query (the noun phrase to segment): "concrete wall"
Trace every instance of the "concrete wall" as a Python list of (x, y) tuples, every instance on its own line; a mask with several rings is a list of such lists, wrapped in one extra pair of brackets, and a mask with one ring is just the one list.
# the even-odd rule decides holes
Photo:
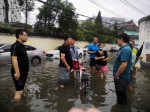
[(139, 45), (140, 47), (143, 43), (144, 42), (145, 42), (142, 53), (141, 57), (143, 57), (143, 61), (146, 62), (150, 62), (150, 17), (148, 18), (146, 18), (139, 22)]
[[(29, 37), (27, 42), (24, 44), (27, 44), (33, 46), (37, 48), (44, 49), (42, 50), (48, 51), (53, 49), (57, 47), (58, 46), (62, 45), (64, 41), (63, 39), (46, 38), (41, 37)], [(6, 35), (0, 35), (0, 44), (5, 43), (14, 43), (16, 40), (15, 35), (10, 35), (12, 36)], [(82, 48), (90, 43), (86, 42), (87, 41), (76, 41), (76, 43), (75, 43), (78, 47)], [(105, 44), (105, 48), (106, 50), (110, 50), (110, 48), (114, 45), (116, 44)]]
[[(64, 41), (63, 39), (46, 38), (38, 37), (29, 37), (27, 42), (25, 44), (31, 45), (38, 48), (42, 49), (46, 51), (51, 50), (58, 46), (62, 45)], [(0, 35), (0, 44), (3, 43), (14, 43), (16, 40), (15, 35), (10, 36), (6, 35)], [(81, 48), (85, 47), (84, 46), (89, 44), (88, 42), (80, 41), (76, 41), (76, 45)]]

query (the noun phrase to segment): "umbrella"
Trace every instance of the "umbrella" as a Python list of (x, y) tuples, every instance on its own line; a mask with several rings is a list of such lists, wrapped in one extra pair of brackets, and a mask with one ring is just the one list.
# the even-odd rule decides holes
[(144, 42), (143, 42), (142, 46), (141, 46), (136, 55), (136, 59), (135, 63), (137, 63), (138, 60), (138, 56), (139, 58), (141, 54), (143, 49)]
[(138, 57), (140, 57), (141, 54), (143, 49), (144, 41), (142, 45), (143, 46), (141, 46), (136, 55)]

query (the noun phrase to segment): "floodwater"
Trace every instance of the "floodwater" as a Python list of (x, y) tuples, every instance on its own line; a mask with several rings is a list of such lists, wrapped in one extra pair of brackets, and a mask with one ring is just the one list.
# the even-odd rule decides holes
[[(11, 78), (10, 71), (11, 65), (0, 65), (0, 112), (67, 112), (73, 107), (78, 107), (84, 109), (84, 110), (91, 107), (95, 107), (99, 109), (103, 112), (150, 112), (150, 70), (146, 68), (142, 68), (137, 71), (137, 79), (133, 86), (133, 90), (127, 90), (128, 102), (128, 106), (121, 106), (116, 103), (116, 97), (113, 79), (112, 69), (115, 56), (115, 54), (111, 53), (109, 54), (108, 69), (108, 77), (106, 80), (102, 77), (98, 77), (95, 72), (91, 76), (90, 87), (87, 95), (85, 97), (82, 92), (83, 91), (78, 91), (77, 85), (77, 81), (74, 77), (74, 75), (70, 74), (70, 79), (67, 87), (63, 89), (59, 88), (57, 83), (58, 79), (58, 68), (59, 60), (47, 60), (36, 66), (30, 65), (30, 69), (29, 74), (25, 88), (24, 94), (20, 102), (17, 103), (13, 101), (14, 91), (14, 86)], [(89, 73), (88, 61), (83, 63), (88, 73)], [(84, 56), (83, 60), (87, 60), (88, 58)]]

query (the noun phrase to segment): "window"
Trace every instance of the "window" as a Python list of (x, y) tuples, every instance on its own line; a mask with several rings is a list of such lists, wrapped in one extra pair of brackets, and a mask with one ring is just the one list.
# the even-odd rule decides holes
[(7, 45), (1, 48), (1, 49), (5, 51), (3, 52), (10, 52), (11, 45)]
[(31, 50), (30, 47), (31, 46), (25, 45), (25, 47), (26, 51), (30, 51)]
[(60, 50), (61, 46), (59, 46), (53, 49), (54, 50)]
[(78, 50), (79, 48), (80, 50), (80, 48), (76, 46)]
[(30, 48), (31, 50), (35, 50), (37, 48), (32, 47), (31, 45)]

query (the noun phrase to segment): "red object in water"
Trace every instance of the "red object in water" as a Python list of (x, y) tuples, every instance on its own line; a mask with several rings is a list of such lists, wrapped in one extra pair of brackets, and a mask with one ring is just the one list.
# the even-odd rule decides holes
[(79, 61), (75, 61), (73, 65), (72, 64), (72, 69), (75, 70), (79, 70)]

